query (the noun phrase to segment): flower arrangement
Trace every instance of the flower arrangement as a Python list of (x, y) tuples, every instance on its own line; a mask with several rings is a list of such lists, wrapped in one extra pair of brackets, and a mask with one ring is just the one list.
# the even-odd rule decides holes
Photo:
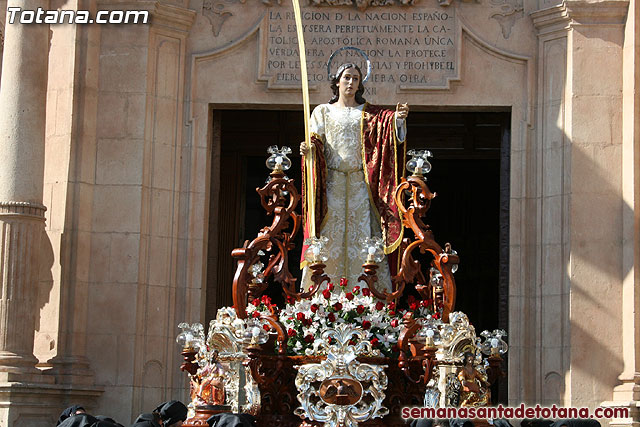
[[(248, 305), (247, 312), (250, 317), (257, 318), (263, 313), (273, 313), (278, 315), (280, 321), (286, 329), (288, 337), (287, 344), (287, 354), (292, 355), (309, 355), (313, 353), (313, 342), (326, 329), (345, 323), (353, 324), (366, 332), (366, 339), (369, 340), (374, 350), (378, 350), (385, 356), (392, 357), (397, 351), (397, 344), (402, 318), (409, 312), (413, 313), (414, 318), (437, 318), (439, 314), (432, 311), (432, 300), (418, 300), (412, 296), (408, 296), (408, 309), (399, 309), (395, 302), (386, 303), (374, 297), (369, 289), (356, 286), (352, 290), (347, 290), (347, 279), (342, 278), (337, 286), (330, 282), (324, 290), (316, 292), (312, 298), (297, 300), (288, 296), (286, 307), (280, 311), (265, 294), (261, 299), (256, 299)], [(269, 325), (263, 325), (265, 331), (269, 331)]]

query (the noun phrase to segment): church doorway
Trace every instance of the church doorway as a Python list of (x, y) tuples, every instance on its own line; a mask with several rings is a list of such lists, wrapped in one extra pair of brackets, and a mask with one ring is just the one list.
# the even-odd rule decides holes
[[(411, 111), (408, 122), (408, 148), (429, 148), (434, 155), (427, 183), (432, 191), (437, 193), (425, 220), (431, 227), (440, 246), (449, 241), (461, 257), (460, 267), (455, 276), (458, 288), (456, 309), (466, 313), (478, 333), (485, 329), (508, 328), (508, 253), (510, 112), (429, 112)], [(231, 250), (254, 238), (260, 228), (271, 222), (262, 209), (255, 189), (264, 185), (268, 172), (265, 166), (267, 146), (291, 146), (293, 166), (287, 175), (300, 183), (300, 157), (297, 153), (300, 142), (304, 139), (302, 112), (298, 110), (259, 110), (217, 109), (213, 111), (213, 153), (220, 156), (219, 167), (215, 168), (216, 162), (212, 162), (212, 182), (222, 182), (218, 189), (212, 184), (210, 216), (217, 214), (217, 224), (210, 221), (209, 238), (209, 254), (220, 254), (215, 259), (210, 255), (207, 282), (206, 320), (212, 320), (218, 307), (232, 305), (231, 288), (235, 267), (230, 254)], [(290, 256), (290, 270), (295, 273), (300, 255), (298, 251)], [(224, 177), (218, 181), (215, 176)]]

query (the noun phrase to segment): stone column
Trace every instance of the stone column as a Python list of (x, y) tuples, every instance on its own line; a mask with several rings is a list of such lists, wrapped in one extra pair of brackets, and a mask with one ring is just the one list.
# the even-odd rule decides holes
[(640, 312), (638, 308), (640, 304), (640, 125), (637, 121), (640, 111), (640, 37), (640, 6), (635, 2), (630, 2), (626, 21), (623, 54), (623, 126), (622, 130), (623, 140), (622, 177), (623, 187), (622, 192), (624, 201), (622, 222), (623, 228), (623, 283), (622, 322), (623, 356), (624, 368), (619, 377), (620, 383), (614, 388), (612, 401), (604, 402), (603, 406), (629, 408), (629, 418), (618, 418), (611, 421), (610, 426), (640, 426)]
[[(44, 227), (43, 187), (45, 120), (49, 33), (49, 26), (45, 24), (10, 24), (7, 16), (4, 39), (4, 59), (2, 65), (2, 81), (0, 85), (0, 158), (3, 162), (0, 171), (0, 381), (28, 381), (28, 375), (40, 372), (34, 367), (37, 361), (33, 354), (35, 319), (38, 313), (37, 300), (40, 242)], [(9, 0), (7, 6), (36, 11), (37, 7), (48, 8), (48, 0), (24, 1)]]

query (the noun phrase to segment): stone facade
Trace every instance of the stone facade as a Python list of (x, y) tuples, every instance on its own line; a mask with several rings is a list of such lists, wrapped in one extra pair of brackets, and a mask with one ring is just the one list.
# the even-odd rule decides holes
[[(91, 10), (147, 10), (152, 16), (150, 24), (18, 26), (0, 17), (1, 78), (0, 83), (0, 202), (2, 295), (0, 317), (0, 426), (50, 425), (65, 404), (80, 401), (125, 423), (163, 400), (186, 397), (186, 383), (174, 339), (179, 321), (204, 321), (207, 260), (230, 256), (207, 244), (209, 222), (219, 229), (215, 207), (220, 185), (220, 142), (212, 137), (212, 108), (269, 108), (301, 105), (290, 3), (273, 0), (65, 1), (0, 1), (3, 10), (12, 5), (28, 8)], [(387, 1), (384, 7), (366, 1), (344, 6), (316, 0), (304, 2), (312, 105), (327, 101), (325, 61), (333, 50), (347, 42), (368, 51), (374, 65), (368, 100), (380, 103), (408, 102), (414, 109), (508, 110), (511, 114), (509, 317), (509, 404), (534, 403), (574, 406), (625, 405), (636, 409), (640, 396), (640, 246), (640, 132), (639, 117), (640, 9), (629, 0), (439, 0)], [(25, 290), (22, 307), (3, 292), (17, 287)], [(614, 422), (627, 425), (640, 423), (637, 412), (632, 419)], [(33, 395), (49, 405), (35, 407)]]

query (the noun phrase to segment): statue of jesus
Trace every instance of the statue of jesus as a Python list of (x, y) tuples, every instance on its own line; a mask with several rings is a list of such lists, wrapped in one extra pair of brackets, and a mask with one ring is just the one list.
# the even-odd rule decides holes
[[(367, 237), (382, 236), (385, 254), (390, 254), (397, 249), (402, 239), (403, 229), (398, 209), (393, 196), (404, 169), (406, 123), (409, 108), (407, 104), (397, 104), (395, 112), (367, 103), (363, 97), (364, 90), (362, 73), (357, 65), (348, 62), (340, 66), (331, 79), (331, 86), (334, 96), (328, 103), (317, 106), (312, 113), (309, 126), (314, 152), (314, 170), (316, 186), (315, 218), (318, 235), (328, 238), (327, 251), (329, 258), (325, 271), (335, 282), (342, 277), (348, 278), (351, 289), (356, 284), (357, 278), (362, 272), (363, 258), (361, 254), (362, 240)], [(378, 290), (391, 290), (390, 270), (387, 263), (382, 263), (378, 272)], [(309, 285), (311, 273), (308, 268), (304, 268), (302, 284), (306, 289)], [(304, 142), (300, 150), (303, 156), (307, 155), (309, 148)]]

